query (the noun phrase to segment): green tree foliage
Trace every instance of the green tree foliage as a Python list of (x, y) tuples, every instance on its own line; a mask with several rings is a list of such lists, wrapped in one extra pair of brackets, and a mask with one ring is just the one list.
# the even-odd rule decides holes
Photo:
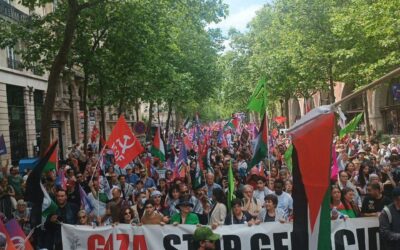
[(221, 67), (223, 71), (223, 93), (227, 91), (222, 101), (224, 107), (232, 107), (236, 110), (242, 110), (261, 76), (266, 76), (270, 102), (285, 101), (286, 113), (288, 109), (287, 101), (291, 98), (309, 98), (318, 91), (330, 90), (330, 102), (334, 102), (333, 93), (334, 82), (341, 81), (359, 86), (367, 83), (398, 67), (400, 62), (398, 49), (399, 43), (399, 22), (397, 17), (400, 5), (400, 0), (391, 1), (381, 0), (372, 1), (365, 0), (337, 1), (333, 0), (277, 0), (263, 6), (248, 26), (248, 31), (242, 34), (232, 31), (229, 38), (233, 49), (223, 54), (220, 60)]

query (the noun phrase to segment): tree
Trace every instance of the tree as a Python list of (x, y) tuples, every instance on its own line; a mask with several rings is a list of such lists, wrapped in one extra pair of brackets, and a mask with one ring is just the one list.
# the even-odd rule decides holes
[[(74, 38), (75, 32), (80, 15), (83, 11), (99, 4), (104, 4), (106, 1), (98, 0), (94, 0), (82, 3), (77, 0), (68, 0), (59, 4), (54, 12), (45, 16), (32, 15), (30, 19), (22, 23), (13, 24), (2, 22), (8, 26), (2, 30), (10, 31), (2, 35), (9, 36), (5, 40), (14, 45), (19, 41), (23, 41), (25, 46), (24, 50), (20, 51), (26, 67), (36, 69), (47, 69), (49, 73), (48, 76), (48, 86), (44, 105), (42, 110), (41, 135), (41, 144), (40, 146), (41, 154), (45, 154), (45, 149), (50, 145), (50, 125), (52, 118), (54, 107), (57, 87), (60, 81), (60, 77), (67, 64), (69, 55)], [(52, 3), (52, 1), (42, 0), (25, 0), (20, 3), (32, 10), (33, 9), (47, 3)], [(4, 47), (4, 38), (2, 44)]]

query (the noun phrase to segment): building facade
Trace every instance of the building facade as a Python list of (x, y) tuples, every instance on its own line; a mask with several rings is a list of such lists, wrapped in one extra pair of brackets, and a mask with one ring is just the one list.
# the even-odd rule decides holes
[[(369, 121), (372, 129), (385, 134), (389, 134), (400, 135), (400, 100), (396, 94), (396, 90), (400, 83), (399, 79), (392, 79), (392, 80), (378, 86), (374, 89), (368, 90), (366, 93), (368, 107)], [(289, 122), (292, 126), (296, 120), (306, 113), (308, 109), (320, 106), (328, 103), (329, 97), (327, 92), (318, 92), (308, 100), (304, 100), (303, 98), (291, 99), (289, 103)], [(359, 96), (344, 103), (340, 106), (347, 118), (347, 122), (349, 121), (357, 114), (364, 111), (363, 100), (362, 96)], [(335, 100), (338, 101), (355, 91), (355, 85), (347, 84), (340, 82), (335, 82)]]
[[(47, 87), (47, 74), (39, 75), (31, 71), (21, 68), (20, 57), (14, 52), (23, 46), (21, 43), (12, 48), (8, 47), (0, 51), (0, 134), (4, 135), (7, 150), (7, 154), (1, 156), (0, 161), (10, 160), (13, 165), (17, 165), (20, 159), (37, 156), (40, 140), (41, 112), (45, 99)], [(68, 146), (79, 140), (79, 128), (80, 124), (79, 115), (80, 109), (79, 84), (82, 78), (75, 72), (64, 72), (58, 88), (53, 117), (51, 134), (53, 138), (59, 138), (60, 142), (60, 156), (64, 157)], [(18, 22), (26, 19), (32, 11), (21, 5), (16, 1), (0, 0), (0, 18), (12, 22)], [(53, 11), (54, 4), (47, 4), (42, 7), (34, 10), (35, 14), (45, 15)]]

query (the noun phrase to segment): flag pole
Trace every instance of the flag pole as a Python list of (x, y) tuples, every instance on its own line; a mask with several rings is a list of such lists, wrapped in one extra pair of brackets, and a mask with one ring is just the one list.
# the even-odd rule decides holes
[[(265, 119), (267, 119), (269, 120), (266, 121), (266, 122), (268, 126), (267, 129), (267, 148), (268, 162), (268, 166), (269, 176), (271, 172), (271, 158), (269, 142), (269, 136), (271, 136), (269, 132), (270, 132), (270, 123), (269, 119), (268, 118), (267, 97), (267, 81), (265, 81), (264, 86), (264, 93), (265, 111)], [(264, 165), (263, 167), (263, 172), (264, 170)]]
[(97, 169), (98, 164), (100, 159), (100, 157), (102, 157), (104, 149), (105, 149), (106, 145), (107, 144), (105, 144), (100, 152), (99, 156), (96, 162), (95, 168), (92, 174), (90, 181), (92, 181), (94, 177), (94, 174)]

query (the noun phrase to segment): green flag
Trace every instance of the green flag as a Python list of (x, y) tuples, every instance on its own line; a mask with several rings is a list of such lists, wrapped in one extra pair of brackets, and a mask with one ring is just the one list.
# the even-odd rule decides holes
[(291, 173), (292, 173), (292, 168), (293, 166), (292, 161), (293, 145), (291, 144), (287, 149), (284, 154), (284, 158), (286, 165)]
[(249, 103), (247, 107), (249, 110), (257, 112), (261, 114), (264, 113), (264, 112), (266, 108), (266, 103), (265, 99), (266, 95), (265, 86), (266, 82), (265, 78), (261, 78), (263, 79), (260, 79), (255, 89), (255, 90), (250, 98)]
[(355, 131), (363, 116), (363, 112), (362, 112), (352, 119), (344, 128), (340, 130), (339, 137), (341, 139), (347, 134), (351, 133), (351, 132)]
[(234, 197), (234, 191), (235, 181), (233, 176), (232, 163), (230, 160), (230, 165), (228, 171), (228, 210), (231, 210), (231, 204)]
[(255, 139), (255, 143), (253, 155), (252, 159), (249, 165), (248, 166), (248, 172), (253, 167), (266, 158), (268, 154), (268, 126), (267, 115), (265, 112), (264, 115), (257, 138)]

